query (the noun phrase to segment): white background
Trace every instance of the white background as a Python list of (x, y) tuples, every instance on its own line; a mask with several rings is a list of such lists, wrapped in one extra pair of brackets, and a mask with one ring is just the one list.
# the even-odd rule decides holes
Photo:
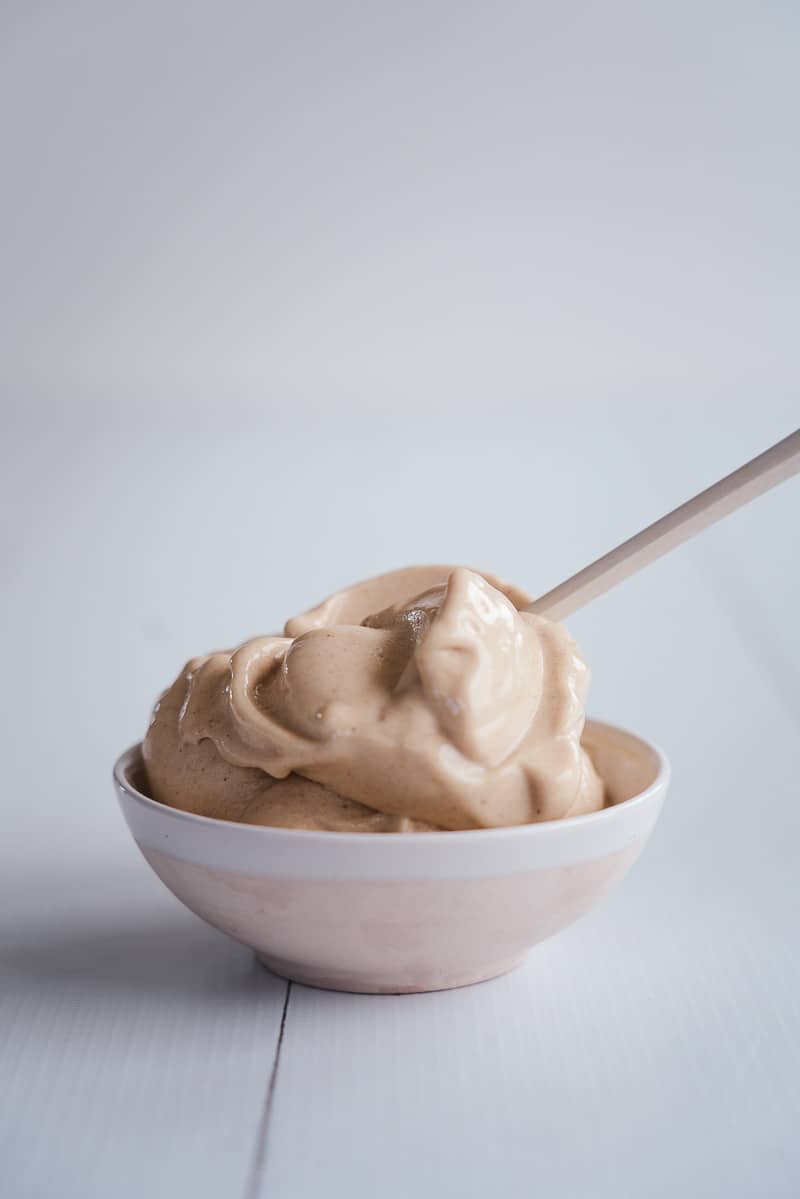
[(798, 1053), (798, 483), (788, 484), (579, 614), (570, 624), (594, 670), (591, 711), (655, 738), (673, 759), (674, 787), (650, 850), (620, 892), (502, 981), (446, 995), (371, 999), (291, 988), (269, 1121), (264, 1110), (287, 988), (164, 894), (130, 843), (108, 785), (112, 758), (142, 733), (152, 701), (189, 655), (266, 631), (344, 582), (412, 561), (466, 561), (541, 591), (798, 425), (797, 14), (790, 4), (298, 5), (6, 5), (0, 39), (2, 436), (0, 474), (5, 679), (0, 929), (0, 1191), (11, 1196), (350, 1196), (605, 1195), (792, 1196), (800, 1186)]

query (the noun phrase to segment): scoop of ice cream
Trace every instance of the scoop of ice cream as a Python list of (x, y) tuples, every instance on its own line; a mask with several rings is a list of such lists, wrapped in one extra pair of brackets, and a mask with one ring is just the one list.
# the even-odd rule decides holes
[(143, 748), (152, 794), (162, 802), (210, 816), (277, 826), (379, 832), (477, 828), (521, 824), (592, 811), (603, 806), (603, 786), (580, 743), (589, 673), (565, 627), (519, 610), (529, 597), (491, 577), (462, 568), (416, 567), (367, 581), (334, 596), (315, 609), (288, 622), (283, 636), (258, 637), (233, 650), (191, 660), (157, 706)]

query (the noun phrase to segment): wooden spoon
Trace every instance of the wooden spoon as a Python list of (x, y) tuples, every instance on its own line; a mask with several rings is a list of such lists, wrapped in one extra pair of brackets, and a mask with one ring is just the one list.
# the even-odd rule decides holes
[(770, 448), (647, 527), (533, 602), (525, 610), (555, 620), (562, 620), (658, 558), (693, 537), (704, 529), (800, 471), (800, 428)]

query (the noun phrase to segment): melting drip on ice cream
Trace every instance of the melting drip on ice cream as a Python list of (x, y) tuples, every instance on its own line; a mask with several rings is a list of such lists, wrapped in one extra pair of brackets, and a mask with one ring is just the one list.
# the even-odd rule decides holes
[(497, 579), (462, 568), (414, 567), (377, 577), (334, 595), (316, 608), (287, 622), (283, 636), (256, 637), (233, 650), (192, 659), (156, 706), (143, 750), (152, 795), (163, 803), (207, 816), (270, 826), (354, 832), (418, 832), (518, 825), (590, 812), (604, 806), (603, 785), (581, 743), (589, 671), (564, 626), (519, 610), (530, 598)]

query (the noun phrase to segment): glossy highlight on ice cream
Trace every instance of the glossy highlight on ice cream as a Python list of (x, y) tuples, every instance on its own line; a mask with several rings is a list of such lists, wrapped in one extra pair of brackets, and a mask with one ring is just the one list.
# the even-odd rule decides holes
[(603, 807), (604, 787), (580, 742), (589, 672), (565, 626), (520, 610), (530, 597), (489, 575), (457, 567), (413, 567), (374, 578), (332, 596), (316, 608), (288, 621), (282, 636), (258, 636), (235, 649), (192, 659), (157, 704), (143, 749), (151, 793), (162, 803), (207, 816), (269, 826), (351, 832), (424, 832), (509, 826), (573, 816)]

